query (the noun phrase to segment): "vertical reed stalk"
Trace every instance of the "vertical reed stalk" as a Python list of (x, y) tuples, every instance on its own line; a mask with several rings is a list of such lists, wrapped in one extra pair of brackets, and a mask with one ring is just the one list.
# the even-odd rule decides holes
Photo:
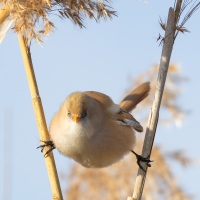
[[(18, 38), (22, 55), (24, 63), (26, 73), (30, 90), (32, 99), (32, 102), (35, 114), (37, 124), (40, 136), (40, 140), (46, 141), (50, 140), (46, 123), (45, 117), (41, 100), (39, 93), (35, 76), (31, 58), (30, 49), (27, 44), (24, 38), (20, 36), (18, 36)], [(52, 191), (52, 199), (55, 200), (63, 200), (62, 194), (59, 181), (55, 163), (52, 151), (47, 157), (45, 157), (46, 166)], [(49, 149), (49, 147), (45, 147), (45, 151)]]
[[(151, 153), (152, 148), (156, 131), (158, 119), (159, 117), (159, 111), (163, 93), (169, 64), (172, 51), (174, 42), (175, 26), (175, 14), (174, 10), (170, 7), (169, 11), (167, 23), (166, 28), (165, 35), (163, 43), (163, 47), (161, 56), (159, 69), (156, 87), (155, 97), (153, 103), (150, 113), (148, 122), (146, 132), (144, 143), (143, 145), (142, 156), (145, 157), (149, 156)], [(146, 164), (145, 163), (141, 163), (146, 172), (139, 168), (132, 197), (128, 197), (128, 200), (141, 200), (146, 177), (147, 169), (148, 168)]]

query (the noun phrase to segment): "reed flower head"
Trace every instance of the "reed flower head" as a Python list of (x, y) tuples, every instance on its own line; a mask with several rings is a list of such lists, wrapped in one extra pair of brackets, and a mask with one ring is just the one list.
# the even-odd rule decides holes
[(6, 6), (9, 10), (12, 17), (14, 21), (14, 26), (13, 28), (15, 32), (24, 36), (29, 40), (33, 38), (40, 42), (44, 36), (51, 32), (54, 27), (53, 23), (50, 19), (52, 15), (56, 15), (62, 19), (70, 19), (74, 24), (79, 26), (80, 28), (84, 27), (84, 18), (89, 17), (90, 19), (94, 19), (98, 22), (102, 18), (106, 19), (111, 17), (116, 16), (116, 12), (111, 8), (109, 0), (99, 1), (101, 0), (28, 0), (30, 1), (24, 0), (0, 0), (0, 3)]

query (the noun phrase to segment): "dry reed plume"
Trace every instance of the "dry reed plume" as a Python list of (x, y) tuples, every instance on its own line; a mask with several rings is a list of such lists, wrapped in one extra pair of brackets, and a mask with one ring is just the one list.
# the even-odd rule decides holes
[(97, 21), (101, 18), (107, 19), (116, 16), (116, 12), (112, 10), (109, 4), (110, 0), (99, 1), (101, 0), (51, 0), (53, 1), (47, 0), (0, 0), (1, 4), (7, 7), (14, 21), (14, 25), (13, 29), (18, 33), (24, 36), (30, 40), (34, 38), (39, 42), (41, 42), (43, 37), (49, 33), (54, 27), (52, 20), (50, 20), (54, 15), (58, 16), (63, 19), (67, 18), (68, 19), (72, 20), (72, 22), (80, 27), (84, 27), (84, 17), (88, 17)]

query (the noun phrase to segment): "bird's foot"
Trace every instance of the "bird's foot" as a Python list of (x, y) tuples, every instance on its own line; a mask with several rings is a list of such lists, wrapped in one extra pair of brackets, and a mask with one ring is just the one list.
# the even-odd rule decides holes
[(41, 152), (43, 153), (45, 147), (50, 147), (50, 149), (48, 149), (44, 155), (44, 157), (47, 157), (49, 153), (55, 149), (56, 148), (54, 144), (51, 140), (47, 141), (42, 141), (41, 139), (41, 142), (45, 143), (37, 147), (37, 149), (41, 148)]
[(149, 167), (151, 167), (150, 161), (151, 162), (153, 162), (153, 160), (150, 160), (150, 155), (145, 158), (146, 157), (143, 157), (132, 150), (130, 151), (136, 156), (137, 162), (137, 163), (140, 168), (141, 169), (145, 172), (147, 171), (145, 170), (144, 169), (140, 162), (144, 162), (148, 164), (146, 165)]

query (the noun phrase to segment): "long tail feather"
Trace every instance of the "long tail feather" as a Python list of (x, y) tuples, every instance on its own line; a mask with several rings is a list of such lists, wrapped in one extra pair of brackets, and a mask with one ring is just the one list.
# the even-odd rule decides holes
[(135, 89), (128, 94), (121, 102), (119, 105), (120, 105), (120, 107), (128, 112), (129, 112), (135, 108), (138, 103), (139, 103), (148, 96), (150, 89), (150, 82), (146, 82), (140, 85)]

